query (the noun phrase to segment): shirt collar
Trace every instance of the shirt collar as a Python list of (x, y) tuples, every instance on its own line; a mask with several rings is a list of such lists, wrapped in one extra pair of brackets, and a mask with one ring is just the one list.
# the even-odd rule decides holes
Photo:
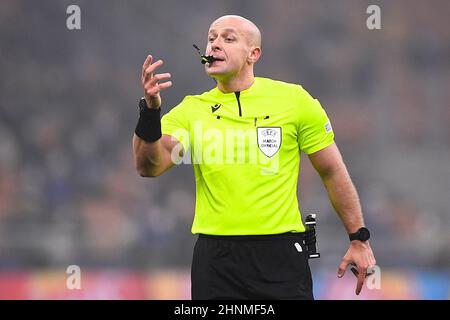
[[(258, 85), (259, 80), (259, 77), (255, 77), (254, 80), (254, 81), (250, 87), (244, 90), (240, 91), (241, 96), (243, 95), (247, 95), (255, 91)], [(213, 96), (218, 97), (223, 97), (234, 96), (236, 92), (224, 93), (218, 89), (217, 85), (216, 87), (211, 90), (210, 92)]]

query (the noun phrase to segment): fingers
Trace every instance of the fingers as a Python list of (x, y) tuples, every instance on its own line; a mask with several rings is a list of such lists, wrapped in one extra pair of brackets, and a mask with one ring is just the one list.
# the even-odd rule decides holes
[(148, 55), (143, 64), (142, 69), (142, 74), (141, 78), (143, 87), (144, 87), (144, 91), (146, 98), (150, 99), (159, 95), (160, 91), (172, 86), (172, 82), (168, 81), (163, 83), (159, 83), (160, 81), (167, 80), (171, 77), (171, 73), (163, 73), (154, 75), (155, 70), (159, 68), (163, 64), (163, 60), (159, 60), (153, 63), (153, 59), (152, 55)]
[(164, 73), (162, 74), (157, 74), (152, 77), (148, 82), (149, 85), (152, 86), (156, 85), (156, 83), (162, 80), (170, 79), (171, 75), (170, 73)]
[(145, 92), (148, 96), (152, 96), (157, 95), (160, 91), (170, 87), (172, 86), (172, 82), (170, 81), (165, 82), (161, 83), (158, 83), (159, 81), (168, 79), (171, 77), (170, 73), (166, 73), (162, 74), (158, 74), (154, 76), (148, 81), (144, 84), (144, 88)]
[(370, 276), (373, 273), (368, 273), (368, 269), (370, 269), (366, 266), (367, 267), (361, 267), (357, 269), (356, 267), (351, 267), (351, 270), (357, 279), (357, 284), (355, 292), (357, 296), (358, 295), (359, 295), (361, 291), (366, 277)]
[(348, 265), (352, 265), (350, 269), (357, 279), (357, 282), (355, 291), (356, 295), (359, 295), (361, 291), (364, 284), (365, 278), (372, 275), (376, 272), (376, 261), (372, 251), (369, 245), (367, 243), (367, 247), (359, 247), (351, 246), (350, 248), (344, 257), (339, 267), (338, 272), (338, 277), (340, 278), (343, 276)]
[(151, 63), (153, 58), (151, 55), (148, 55), (145, 61), (144, 62), (142, 69), (142, 77), (144, 77), (144, 73), (145, 71)]
[(338, 269), (337, 275), (340, 279), (341, 278), (344, 276), (346, 269), (350, 262), (345, 257), (341, 262)]
[(150, 88), (151, 89), (146, 90), (146, 94), (150, 97), (152, 97), (157, 96), (160, 92), (160, 91), (168, 88), (172, 86), (172, 82), (170, 81), (169, 81), (162, 83), (158, 83)]
[(357, 284), (355, 292), (357, 296), (358, 295), (359, 295), (361, 291), (362, 287), (363, 286), (366, 275), (366, 271), (362, 269), (358, 269), (359, 274), (357, 276)]
[(149, 79), (153, 77), (153, 72), (163, 64), (163, 60), (159, 60), (152, 64), (151, 64), (144, 69), (143, 72), (142, 81), (145, 82)]
[(160, 84), (159, 85), (160, 90), (163, 90), (172, 86), (172, 82), (170, 81), (165, 82)]
[(160, 92), (160, 91), (168, 88), (172, 86), (172, 82), (170, 81), (169, 81), (162, 83), (158, 83), (152, 86), (145, 87), (144, 89), (146, 97), (152, 97), (157, 96)]

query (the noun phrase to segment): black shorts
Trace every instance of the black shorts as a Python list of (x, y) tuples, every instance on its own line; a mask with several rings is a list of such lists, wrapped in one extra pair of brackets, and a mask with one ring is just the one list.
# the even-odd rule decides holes
[(286, 233), (278, 235), (248, 236), (217, 236), (199, 235), (194, 248), (191, 276), (191, 287), (192, 299), (196, 300), (219, 299), (229, 299), (233, 300), (248, 299), (313, 299), (312, 284), (312, 279), (302, 233)]

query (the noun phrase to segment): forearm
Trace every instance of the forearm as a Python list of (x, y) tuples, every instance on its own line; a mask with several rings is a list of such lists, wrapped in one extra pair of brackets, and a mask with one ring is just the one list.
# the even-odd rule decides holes
[(343, 164), (342, 166), (327, 175), (322, 177), (323, 182), (328, 193), (331, 204), (342, 221), (348, 233), (356, 232), (364, 224), (360, 202), (356, 189), (353, 184), (346, 168)]
[(142, 177), (148, 177), (157, 176), (160, 170), (159, 170), (162, 165), (164, 157), (164, 151), (165, 151), (160, 139), (154, 142), (147, 142), (143, 140), (134, 134), (133, 141), (133, 149), (136, 169)]

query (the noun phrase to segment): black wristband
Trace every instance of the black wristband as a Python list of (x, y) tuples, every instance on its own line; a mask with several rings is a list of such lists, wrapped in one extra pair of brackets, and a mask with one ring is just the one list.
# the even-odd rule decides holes
[[(160, 120), (161, 108), (154, 109), (150, 109), (145, 105), (145, 109), (141, 106), (140, 116), (137, 124), (135, 129), (135, 133), (138, 137), (147, 142), (154, 142), (160, 139), (162, 135), (161, 128), (161, 118)], [(141, 99), (141, 104), (143, 103)]]

